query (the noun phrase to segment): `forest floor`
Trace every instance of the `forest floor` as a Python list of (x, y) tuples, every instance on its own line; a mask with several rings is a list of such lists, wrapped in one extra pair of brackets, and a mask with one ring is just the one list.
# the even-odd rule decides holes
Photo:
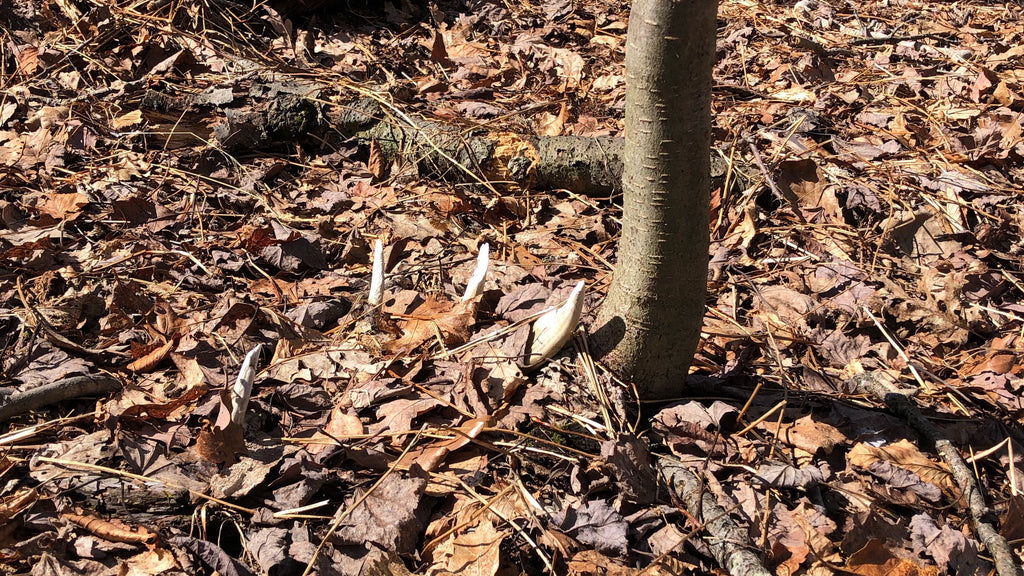
[[(341, 127), (347, 110), (366, 100), (398, 127), (433, 121), (472, 136), (622, 136), (627, 2), (619, 0), (360, 2), (189, 0), (0, 0), (0, 573), (7, 574), (683, 574), (809, 574), (1018, 574), (1024, 539), (1024, 207), (1024, 10), (1015, 2), (724, 0), (719, 7), (713, 155), (724, 168), (712, 190), (707, 311), (700, 349), (678, 401), (638, 408), (633, 388), (612, 378), (587, 352), (585, 332), (614, 272), (620, 197), (497, 182), (470, 162), (438, 170), (422, 142), (389, 154), (380, 140)], [(519, 371), (526, 318), (560, 301), (580, 279), (586, 283), (585, 317), (575, 340), (538, 371)], [(492, 253), (485, 293), (463, 304), (460, 298), (485, 241)], [(382, 306), (367, 303), (374, 243), (380, 240), (386, 265)], [(253, 384), (244, 422), (230, 417), (232, 387)], [(754, 554), (755, 565), (729, 564), (737, 549)], [(671, 483), (685, 469), (698, 483)], [(254, 374), (241, 368), (254, 349)]]

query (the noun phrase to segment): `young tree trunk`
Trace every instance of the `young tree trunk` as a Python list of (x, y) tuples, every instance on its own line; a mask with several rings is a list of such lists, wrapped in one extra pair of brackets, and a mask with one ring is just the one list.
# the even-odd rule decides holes
[(698, 342), (703, 319), (708, 265), (708, 239), (712, 69), (714, 64), (717, 8), (715, 0), (634, 0), (629, 21), (626, 54), (626, 93), (622, 231), (614, 280), (598, 315), (592, 339), (596, 350), (619, 375), (636, 383), (642, 399), (662, 399), (680, 396)]

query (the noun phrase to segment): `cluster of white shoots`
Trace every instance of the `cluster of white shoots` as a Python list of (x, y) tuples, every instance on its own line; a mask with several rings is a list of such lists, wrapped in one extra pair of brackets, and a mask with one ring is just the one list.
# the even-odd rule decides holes
[[(534, 368), (553, 356), (568, 342), (579, 323), (583, 305), (583, 294), (584, 282), (580, 281), (574, 288), (565, 302), (541, 315), (533, 324), (529, 346), (522, 364), (525, 369)], [(384, 275), (383, 243), (379, 239), (374, 241), (374, 251), (368, 304), (376, 309), (382, 303)], [(485, 243), (480, 246), (475, 269), (467, 284), (461, 301), (468, 301), (482, 294), (489, 263), (489, 245)]]
[[(582, 310), (584, 281), (579, 281), (565, 302), (547, 311), (535, 320), (532, 327), (530, 342), (521, 366), (525, 369), (534, 368), (558, 353), (567, 342), (578, 325)], [(244, 419), (251, 393), (261, 349), (256, 345), (244, 358), (237, 378), (230, 391), (230, 411), (231, 421), (238, 426), (244, 426)], [(382, 304), (384, 274), (383, 245), (379, 239), (375, 241), (368, 304), (376, 309)], [(462, 301), (466, 301), (481, 295), (489, 263), (489, 246), (485, 243), (480, 246), (476, 268), (467, 284)]]

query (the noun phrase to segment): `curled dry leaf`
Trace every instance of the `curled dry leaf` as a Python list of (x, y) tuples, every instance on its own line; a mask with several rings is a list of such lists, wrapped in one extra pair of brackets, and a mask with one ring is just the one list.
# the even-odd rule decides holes
[[(207, 426), (200, 430), (196, 440), (195, 448), (200, 457), (209, 462), (217, 464), (232, 464), (238, 461), (238, 455), (247, 453), (247, 448), (244, 440), (243, 429), (229, 421), (228, 425), (224, 428)], [(222, 402), (226, 391), (222, 395)]]
[(0, 498), (0, 520), (7, 521), (30, 507), (38, 500), (39, 496), (38, 492), (33, 488), (23, 488), (12, 494)]
[(178, 340), (170, 339), (162, 345), (152, 350), (148, 353), (127, 365), (126, 369), (131, 372), (140, 373), (148, 372), (152, 370), (172, 352), (176, 346)]
[(144, 527), (140, 527), (138, 531), (95, 517), (70, 513), (64, 513), (61, 517), (87, 530), (93, 534), (110, 541), (133, 543), (140, 543), (148, 545), (156, 545), (157, 535), (147, 531)]
[(367, 168), (373, 176), (375, 181), (380, 181), (383, 177), (384, 174), (383, 159), (379, 144), (376, 138), (372, 138), (370, 143), (369, 152), (369, 158), (367, 161)]
[(179, 327), (178, 317), (169, 303), (165, 302), (156, 302), (153, 306), (153, 310), (156, 316), (154, 328), (159, 334), (168, 339), (174, 338), (177, 334)]

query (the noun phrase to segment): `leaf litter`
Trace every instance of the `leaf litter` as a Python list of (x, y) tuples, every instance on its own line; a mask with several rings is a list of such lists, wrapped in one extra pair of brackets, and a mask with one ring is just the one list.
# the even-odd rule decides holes
[[(631, 387), (608, 377), (578, 337), (542, 366), (521, 369), (533, 320), (585, 281), (584, 327), (609, 283), (618, 231), (617, 199), (499, 179), (441, 141), (403, 141), (396, 126), (459, 127), (464, 145), (517, 135), (555, 137), (621, 136), (628, 4), (598, 0), (513, 5), (495, 2), (378, 3), (271, 2), (251, 9), (227, 2), (71, 3), (2, 1), (0, 127), (0, 474), (0, 561), (10, 573), (244, 574), (517, 573), (633, 574), (721, 571), (722, 513), (730, 518), (764, 570), (778, 574), (851, 573), (1011, 574), (1021, 560), (1022, 460), (1022, 224), (1019, 195), (1024, 175), (1024, 26), (1018, 9), (993, 3), (721, 2), (714, 95), (716, 162), (708, 304), (704, 338), (680, 402), (639, 412)], [(665, 483), (680, 466), (690, 471), (709, 516), (686, 504), (694, 494)], [(463, 298), (485, 245), (491, 256), (484, 282)], [(381, 242), (381, 301), (369, 298), (376, 242)], [(245, 380), (248, 409), (233, 415), (231, 389)], [(251, 350), (263, 358), (251, 374), (239, 376)]]

